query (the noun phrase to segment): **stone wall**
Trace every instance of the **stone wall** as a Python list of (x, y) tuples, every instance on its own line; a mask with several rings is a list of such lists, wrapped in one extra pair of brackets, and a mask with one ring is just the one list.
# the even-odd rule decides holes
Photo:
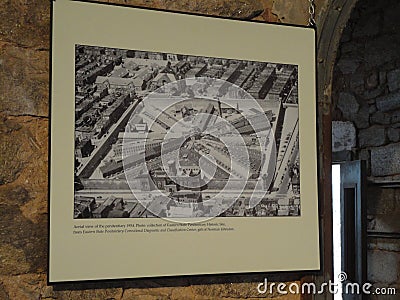
[[(49, 105), (49, 98), (50, 0), (27, 1), (23, 0), (5, 0), (0, 2), (0, 131), (1, 137), (0, 152), (0, 299), (91, 299), (253, 299), (261, 297), (256, 293), (256, 285), (264, 276), (213, 276), (194, 279), (182, 279), (148, 280), (120, 283), (116, 285), (106, 284), (72, 285), (55, 288), (46, 286), (47, 252), (47, 189)], [(243, 0), (239, 1), (217, 0), (208, 1), (200, 0), (114, 0), (109, 2), (136, 5), (180, 11), (187, 11), (238, 18), (304, 24), (308, 22), (307, 1), (259, 0)], [(318, 0), (318, 17), (328, 0)], [(299, 299), (299, 295), (282, 297), (272, 295), (280, 299)]]
[(383, 3), (369, 0), (360, 0), (359, 4), (354, 11), (351, 19), (343, 34), (335, 74), (333, 100), (336, 105), (334, 116), (335, 120), (343, 120), (352, 122), (357, 130), (357, 144), (352, 154), (353, 158), (365, 159), (368, 163), (368, 174), (373, 180), (392, 179), (400, 179), (400, 125), (400, 53), (398, 49), (400, 42), (400, 24), (397, 20), (397, 15), (400, 11), (400, 6), (397, 1), (387, 1)]
[[(393, 185), (400, 182), (400, 40), (400, 25), (398, 18), (400, 11), (400, 3), (395, 0), (381, 1), (359, 0), (343, 33), (336, 66), (334, 70), (333, 97), (334, 106), (333, 117), (333, 143), (334, 159), (339, 160), (363, 159), (367, 161), (369, 184), (367, 195), (367, 206), (369, 222), (368, 229), (383, 232), (400, 233), (400, 189)], [(369, 281), (385, 285), (400, 286), (400, 241), (393, 239), (369, 238), (368, 270)], [(393, 187), (383, 188), (383, 183)]]

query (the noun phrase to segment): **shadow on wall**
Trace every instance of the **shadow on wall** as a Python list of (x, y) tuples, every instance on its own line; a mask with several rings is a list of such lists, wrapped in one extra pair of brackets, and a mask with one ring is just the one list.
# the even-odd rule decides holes
[(264, 282), (266, 277), (271, 282), (290, 282), (299, 281), (303, 275), (307, 277), (307, 272), (303, 274), (288, 272), (279, 273), (257, 274), (239, 274), (209, 275), (191, 276), (165, 277), (146, 279), (122, 280), (110, 280), (80, 283), (64, 283), (53, 285), (53, 291), (78, 290), (89, 290), (115, 288), (132, 289), (140, 289), (168, 287), (183, 287), (197, 285), (224, 284), (230, 284), (251, 283), (256, 287), (258, 283)]

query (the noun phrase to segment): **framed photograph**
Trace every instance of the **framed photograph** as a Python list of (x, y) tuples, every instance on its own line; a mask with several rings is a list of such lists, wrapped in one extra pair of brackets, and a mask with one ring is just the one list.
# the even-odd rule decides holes
[(49, 283), (93, 280), (212, 274), (320, 270), (318, 214), (316, 111), (315, 30), (307, 27), (260, 23), (78, 1), (56, 0), (53, 6), (50, 180)]

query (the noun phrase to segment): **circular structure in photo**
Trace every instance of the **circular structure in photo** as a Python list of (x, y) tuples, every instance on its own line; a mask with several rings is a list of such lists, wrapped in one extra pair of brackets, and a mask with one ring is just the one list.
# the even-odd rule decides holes
[(136, 200), (153, 216), (179, 222), (197, 222), (220, 216), (251, 216), (256, 214), (255, 209), (270, 191), (275, 171), (277, 157), (273, 125), (270, 120), (274, 115), (274, 107), (265, 101), (256, 100), (243, 89), (227, 81), (204, 77), (183, 79), (166, 84), (147, 95), (136, 107), (125, 129), (122, 146), (122, 159), (125, 178)]

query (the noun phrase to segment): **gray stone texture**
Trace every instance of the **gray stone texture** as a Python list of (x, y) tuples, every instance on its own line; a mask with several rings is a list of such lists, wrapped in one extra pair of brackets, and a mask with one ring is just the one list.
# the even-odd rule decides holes
[(373, 251), (368, 251), (368, 260), (369, 264), (368, 269), (368, 281), (372, 283), (385, 283), (390, 284), (398, 282), (400, 271), (400, 253), (376, 250)]
[(390, 113), (391, 118), (391, 122), (394, 126), (392, 127), (399, 127), (395, 125), (397, 124), (395, 123), (400, 123), (400, 110), (395, 111)]
[(378, 109), (379, 110), (385, 112), (392, 110), (399, 109), (400, 109), (400, 92), (396, 92), (398, 93), (393, 93), (380, 97), (376, 99), (376, 105)]
[(387, 251), (400, 252), (400, 240), (396, 239), (388, 239), (374, 238), (370, 238), (369, 241), (368, 245), (368, 249), (375, 250), (382, 250)]
[(397, 214), (381, 214), (379, 215), (374, 215), (373, 222), (370, 223), (374, 224), (367, 229), (369, 230), (378, 232), (382, 232), (393, 233), (400, 232), (400, 219)]
[(379, 83), (379, 76), (377, 72), (373, 72), (367, 77), (366, 82), (366, 88), (369, 89), (373, 89), (377, 87)]
[(369, 112), (368, 110), (369, 114), (372, 114), (376, 112), (377, 110), (376, 105), (375, 104), (371, 104), (369, 107)]
[[(367, 175), (372, 182), (383, 182), (389, 184), (400, 182), (400, 24), (399, 20), (400, 12), (400, 2), (396, 0), (377, 1), (373, 0), (364, 0), (357, 3), (347, 27), (345, 37), (341, 43), (337, 63), (333, 88), (335, 95), (352, 94), (359, 105), (357, 113), (352, 113), (350, 107), (345, 107), (343, 101), (338, 101), (338, 105), (334, 109), (334, 121), (346, 121), (352, 121), (357, 129), (357, 146), (351, 150), (355, 155), (352, 159), (359, 159), (367, 161)], [(394, 239), (368, 238), (368, 280), (379, 286), (387, 287), (394, 286), (400, 289), (400, 240)], [(400, 188), (384, 188), (380, 185), (370, 184), (367, 189), (366, 198), (369, 223), (368, 230), (400, 233)], [(370, 300), (381, 299), (394, 300), (400, 299), (398, 294), (394, 296), (372, 296)], [(333, 158), (338, 156), (333, 152)]]
[(400, 169), (400, 143), (394, 143), (383, 147), (375, 148), (371, 149), (371, 158), (372, 176), (381, 176), (394, 175), (399, 173)]
[(372, 115), (371, 118), (371, 123), (374, 124), (384, 124), (386, 125), (391, 123), (391, 115), (387, 113), (385, 113), (381, 111), (378, 111)]
[(356, 70), (360, 65), (360, 60), (356, 58), (346, 57), (348, 58), (341, 58), (337, 63), (337, 65), (344, 75), (345, 74), (351, 74), (355, 72)]
[(396, 215), (400, 214), (400, 189), (392, 188), (382, 188), (378, 186), (374, 185), (367, 185), (367, 213), (370, 215)]
[(362, 95), (363, 98), (369, 100), (374, 99), (379, 96), (380, 96), (385, 93), (386, 88), (384, 85), (380, 85), (374, 89), (368, 89), (364, 90), (363, 94)]
[(392, 92), (397, 90), (400, 89), (400, 69), (395, 69), (397, 70), (393, 70), (387, 73), (387, 80), (389, 91), (391, 91)]
[(365, 106), (362, 106), (357, 114), (352, 115), (349, 119), (353, 121), (358, 129), (363, 129), (368, 128), (370, 124), (369, 119), (369, 108), (367, 105), (363, 105)]
[(350, 150), (356, 146), (356, 130), (352, 122), (347, 122), (333, 121), (332, 124), (332, 152), (338, 152), (346, 150)]
[(360, 105), (358, 103), (356, 99), (353, 94), (347, 93), (340, 93), (339, 96), (338, 103), (338, 107), (342, 112), (344, 115), (349, 116), (357, 113), (359, 109)]
[(353, 73), (350, 79), (350, 90), (358, 95), (362, 95), (364, 93), (365, 89), (364, 76), (363, 74), (359, 72), (354, 72), (356, 73)]
[(387, 133), (388, 137), (388, 138), (391, 142), (395, 142), (395, 143), (400, 141), (400, 128), (391, 128), (393, 127), (389, 128)]
[(387, 79), (387, 75), (386, 71), (384, 71), (380, 70), (379, 73), (379, 82), (381, 85), (385, 84)]
[(359, 145), (361, 148), (370, 147), (376, 147), (385, 144), (386, 140), (386, 136), (385, 127), (377, 125), (375, 125), (365, 129), (363, 129), (359, 131)]

